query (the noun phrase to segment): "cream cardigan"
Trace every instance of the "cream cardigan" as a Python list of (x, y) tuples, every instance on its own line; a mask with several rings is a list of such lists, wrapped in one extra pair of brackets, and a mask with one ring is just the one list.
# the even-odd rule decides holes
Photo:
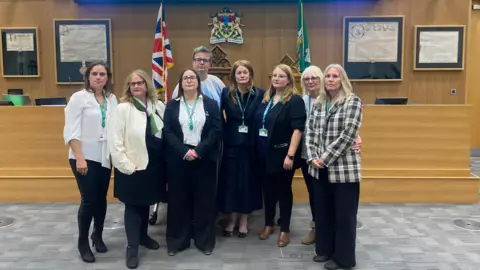
[[(146, 114), (140, 111), (130, 102), (127, 102), (118, 104), (107, 126), (107, 141), (112, 161), (113, 166), (121, 172), (129, 175), (138, 170), (145, 170), (149, 162), (145, 139), (146, 123), (147, 123)], [(163, 116), (165, 109), (165, 105), (158, 101), (155, 108), (161, 118), (154, 112), (149, 108), (153, 108), (152, 103), (148, 101), (148, 108), (149, 114), (154, 113), (154, 117), (159, 131), (156, 136), (161, 138), (161, 134), (163, 127)]]

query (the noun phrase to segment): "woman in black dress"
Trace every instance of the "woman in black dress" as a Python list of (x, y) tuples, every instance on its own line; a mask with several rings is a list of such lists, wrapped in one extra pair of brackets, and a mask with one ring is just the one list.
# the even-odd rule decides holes
[(138, 256), (138, 246), (142, 245), (148, 249), (159, 249), (159, 244), (147, 235), (148, 228), (149, 206), (165, 198), (165, 184), (162, 143), (162, 137), (164, 105), (156, 100), (156, 92), (152, 84), (152, 80), (144, 71), (136, 70), (127, 77), (121, 102), (117, 107), (108, 126), (108, 143), (112, 158), (112, 162), (115, 168), (115, 175), (114, 196), (126, 205), (124, 215), (126, 232), (128, 244), (126, 254), (126, 264), (129, 269), (137, 268), (139, 263)]
[(218, 186), (218, 202), (219, 212), (231, 214), (228, 224), (224, 230), (223, 234), (228, 237), (232, 235), (235, 226), (239, 221), (238, 237), (243, 238), (247, 236), (248, 230), (248, 215), (252, 212), (262, 208), (262, 196), (261, 185), (253, 173), (254, 159), (254, 119), (255, 113), (262, 100), (265, 91), (253, 85), (254, 72), (251, 64), (245, 60), (239, 60), (233, 64), (230, 76), (231, 86), (223, 89), (221, 100), (224, 124), (223, 129), (223, 140), (224, 146), (222, 164)]

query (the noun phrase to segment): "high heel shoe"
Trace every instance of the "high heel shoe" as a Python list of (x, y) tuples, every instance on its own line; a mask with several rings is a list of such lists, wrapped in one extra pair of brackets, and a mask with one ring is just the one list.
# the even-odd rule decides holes
[(80, 244), (79, 242), (78, 247), (78, 249), (81, 257), (83, 261), (87, 263), (91, 263), (95, 262), (95, 257), (89, 247), (88, 243), (84, 244)]
[(92, 241), (92, 247), (96, 247), (95, 248), (98, 253), (106, 253), (108, 250), (107, 246), (106, 246), (101, 237), (96, 235), (95, 231), (93, 231), (90, 237), (90, 238)]
[(223, 236), (227, 237), (231, 237), (233, 233), (233, 231), (229, 231), (225, 229), (223, 232)]

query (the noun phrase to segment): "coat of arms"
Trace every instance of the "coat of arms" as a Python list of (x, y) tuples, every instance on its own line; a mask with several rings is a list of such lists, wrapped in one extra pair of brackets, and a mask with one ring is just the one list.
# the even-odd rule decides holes
[(238, 44), (243, 44), (244, 41), (241, 27), (245, 26), (239, 22), (241, 19), (238, 13), (234, 12), (229, 8), (223, 8), (221, 11), (210, 15), (211, 20), (212, 18), (212, 23), (207, 24), (213, 27), (211, 31), (210, 43), (214, 44), (226, 42)]

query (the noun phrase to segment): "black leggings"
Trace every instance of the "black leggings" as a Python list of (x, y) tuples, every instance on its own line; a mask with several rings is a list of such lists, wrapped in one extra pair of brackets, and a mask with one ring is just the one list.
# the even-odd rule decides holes
[(133, 247), (133, 248), (138, 247), (140, 242), (147, 236), (148, 228), (149, 206), (137, 206), (129, 204), (125, 204), (124, 220), (128, 246)]
[(103, 230), (107, 207), (107, 193), (109, 186), (111, 174), (111, 169), (106, 168), (101, 166), (101, 163), (88, 160), (86, 160), (88, 169), (87, 175), (81, 175), (77, 172), (75, 159), (70, 159), (69, 162), (72, 170), (77, 182), (81, 197), (81, 203), (78, 212), (79, 243), (84, 244), (88, 244), (88, 238), (89, 230), (92, 219), (94, 220), (94, 229), (97, 236), (101, 237)]

